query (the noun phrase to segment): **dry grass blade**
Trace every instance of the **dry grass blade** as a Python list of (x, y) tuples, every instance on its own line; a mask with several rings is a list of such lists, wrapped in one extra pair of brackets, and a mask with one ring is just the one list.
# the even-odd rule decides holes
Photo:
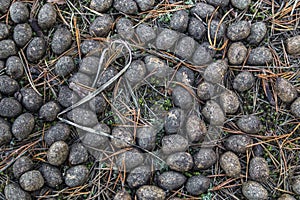
[[(23, 50), (21, 49), (19, 53), (19, 58), (20, 56), (21, 62), (23, 67), (28, 80), (31, 86), (35, 91), (35, 92), (41, 96), (43, 95), (36, 89), (36, 88), (33, 82), (32, 76), (31, 75), (30, 70), (28, 66), (28, 63), (24, 54)], [(24, 59), (26, 64), (25, 66), (24, 61)]]
[(66, 4), (66, 1), (64, 0), (47, 0), (48, 3), (54, 3), (60, 5)]
[(117, 44), (115, 43), (123, 44), (126, 48), (128, 50), (129, 56), (129, 61), (123, 69), (119, 72), (112, 78), (100, 87), (94, 91), (90, 93), (79, 101), (73, 105), (66, 109), (57, 115), (59, 116), (70, 111), (75, 108), (89, 101), (93, 98), (99, 94), (108, 87), (115, 81), (124, 74), (129, 67), (131, 63), (132, 59), (132, 54), (130, 48), (126, 42), (119, 40), (115, 40), (117, 41), (113, 41), (112, 44)]

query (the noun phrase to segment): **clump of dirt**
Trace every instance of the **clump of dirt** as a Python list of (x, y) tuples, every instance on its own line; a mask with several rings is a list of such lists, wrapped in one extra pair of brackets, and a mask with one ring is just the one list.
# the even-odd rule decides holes
[(72, 35), (68, 28), (62, 27), (60, 27), (54, 32), (53, 37), (51, 43), (51, 47), (52, 51), (56, 54), (61, 54), (67, 50), (68, 50), (72, 43)]
[(21, 176), (19, 182), (20, 182), (20, 186), (26, 191), (28, 191), (30, 192), (38, 190), (42, 188), (44, 184), (44, 179), (40, 171), (34, 170), (33, 170), (25, 173)]
[(239, 42), (234, 42), (236, 43), (232, 43), (229, 48), (227, 54), (229, 62), (234, 65), (241, 65), (245, 61), (247, 54), (247, 49), (245, 45), (243, 43)]
[(102, 16), (97, 17), (93, 23), (91, 25), (89, 31), (91, 35), (99, 37), (107, 36), (107, 35), (111, 29), (111, 28), (113, 24), (113, 18), (110, 16), (106, 14), (105, 14)]
[(70, 127), (66, 124), (60, 122), (58, 123), (50, 128), (50, 129), (45, 132), (44, 140), (48, 146), (52, 145), (55, 142), (60, 141), (64, 141), (68, 139), (70, 135), (71, 129), (70, 131)]
[(69, 56), (64, 56), (60, 58), (55, 65), (55, 73), (59, 76), (66, 77), (75, 70), (75, 63), (73, 58)]
[(16, 2), (12, 3), (9, 9), (10, 13), (10, 17), (13, 22), (18, 23), (23, 23), (27, 21), (29, 17), (29, 11), (26, 5), (26, 3), (20, 2)]
[(201, 170), (210, 168), (212, 166), (216, 163), (217, 159), (217, 156), (214, 150), (210, 148), (201, 148), (200, 151), (195, 154), (194, 155), (194, 159), (195, 167)]
[(210, 182), (211, 183), (210, 179), (202, 175), (196, 175), (198, 176), (193, 176), (188, 179), (185, 186), (188, 193), (189, 193), (195, 196), (202, 194), (206, 192), (210, 186)]
[(32, 132), (34, 128), (35, 124), (35, 120), (34, 116), (30, 113), (23, 113), (17, 117), (12, 125), (12, 132), (15, 137), (19, 140), (23, 140), (27, 138)]
[(11, 78), (15, 79), (19, 79), (23, 77), (24, 73), (24, 68), (22, 63), (19, 57), (15, 56), (10, 56), (6, 61), (6, 74), (10, 76)]
[(53, 101), (51, 101), (47, 103), (42, 106), (39, 111), (39, 118), (44, 120), (48, 122), (54, 121), (56, 118), (61, 109), (62, 108), (58, 105), (59, 104)]
[(239, 177), (241, 172), (241, 165), (238, 156), (232, 152), (228, 151), (221, 155), (220, 160), (220, 164), (222, 168), (225, 172), (227, 176), (232, 177)]
[(34, 37), (30, 42), (27, 47), (26, 52), (27, 57), (30, 62), (35, 62), (41, 59), (44, 55), (46, 51), (46, 45), (44, 39), (40, 37)]
[(193, 158), (192, 158), (191, 154), (184, 152), (177, 152), (172, 154), (167, 157), (166, 162), (172, 170), (178, 171), (182, 172), (191, 170), (194, 164), (193, 162)]
[(9, 26), (5, 24), (1, 23), (0, 24), (0, 40), (6, 39), (8, 37), (9, 33)]
[(244, 92), (250, 89), (254, 86), (255, 82), (255, 78), (254, 78), (253, 74), (248, 71), (243, 71), (236, 76), (233, 81), (233, 88), (236, 90), (240, 92)]
[(26, 156), (23, 156), (16, 160), (16, 161), (13, 165), (13, 173), (16, 178), (19, 178), (21, 175), (30, 170), (33, 168), (34, 164), (30, 158)]
[(39, 25), (41, 29), (49, 29), (53, 27), (56, 22), (57, 16), (56, 10), (55, 9), (53, 5), (49, 3), (45, 3), (41, 8), (38, 14), (38, 25)]
[(85, 183), (88, 178), (89, 171), (87, 167), (84, 165), (79, 165), (72, 167), (67, 170), (65, 175), (64, 180), (67, 186), (72, 187), (76, 187), (81, 185)]
[(178, 172), (172, 171), (167, 171), (158, 176), (157, 180), (158, 184), (162, 189), (167, 190), (172, 190), (180, 188), (185, 182), (186, 181), (186, 177), (182, 174)]
[(150, 182), (151, 174), (151, 170), (149, 166), (141, 166), (134, 168), (129, 174), (126, 180), (130, 188), (138, 188), (144, 185), (146, 185)]
[(45, 184), (49, 186), (50, 187), (54, 188), (62, 184), (63, 182), (62, 175), (59, 169), (59, 168), (56, 167), (48, 164), (42, 164), (41, 168), (39, 169), (43, 176), (45, 181)]
[(238, 21), (228, 26), (227, 32), (227, 36), (230, 40), (235, 41), (239, 41), (248, 37), (250, 33), (251, 27), (249, 22), (247, 21)]
[(260, 184), (254, 181), (247, 181), (249, 182), (245, 182), (242, 187), (242, 192), (244, 196), (248, 199), (253, 199), (253, 200), (258, 198), (263, 199), (268, 199), (268, 191)]
[(67, 144), (65, 142), (61, 141), (56, 141), (58, 142), (54, 142), (50, 147), (47, 153), (47, 159), (50, 164), (55, 166), (59, 166), (65, 162), (69, 153), (69, 148)]
[(16, 46), (13, 40), (7, 39), (5, 40), (1, 40), (0, 43), (0, 59), (6, 59), (11, 56), (16, 54)]

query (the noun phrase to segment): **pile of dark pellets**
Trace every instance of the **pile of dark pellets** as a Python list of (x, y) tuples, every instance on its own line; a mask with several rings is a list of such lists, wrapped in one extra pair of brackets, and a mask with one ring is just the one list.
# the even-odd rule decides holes
[[(263, 123), (255, 113), (242, 114), (243, 102), (241, 96), (254, 89), (257, 79), (254, 73), (242, 67), (246, 65), (262, 69), (273, 65), (274, 61), (273, 53), (265, 42), (269, 31), (269, 25), (262, 21), (251, 21), (247, 18), (227, 21), (222, 18), (228, 10), (237, 14), (246, 11), (253, 2), (249, 0), (210, 0), (193, 2), (192, 6), (185, 8), (178, 6), (168, 20), (154, 24), (135, 21), (132, 17), (156, 8), (160, 3), (153, 0), (90, 0), (85, 9), (92, 11), (94, 18), (86, 28), (87, 36), (79, 42), (81, 48), (77, 49), (78, 39), (69, 24), (64, 23), (58, 11), (67, 8), (62, 4), (40, 2), (0, 0), (0, 12), (4, 17), (0, 17), (0, 125), (1, 179), (5, 180), (1, 197), (10, 200), (20, 200), (41, 199), (46, 195), (48, 199), (66, 199), (71, 197), (58, 197), (54, 191), (78, 187), (87, 184), (92, 184), (91, 170), (87, 164), (93, 159), (111, 166), (117, 174), (120, 170), (126, 174), (125, 185), (114, 190), (110, 199), (121, 200), (138, 199), (142, 200), (185, 199), (214, 199), (212, 189), (216, 185), (214, 177), (219, 176), (239, 180), (239, 192), (233, 194), (240, 199), (272, 199), (270, 188), (265, 187), (265, 182), (271, 179), (269, 162), (265, 159), (263, 149), (258, 149), (259, 145), (255, 145), (257, 135), (264, 135)], [(173, 82), (162, 89), (169, 92), (168, 96), (171, 100), (171, 107), (167, 109), (161, 106), (158, 110), (151, 106), (154, 122), (145, 120), (137, 125), (132, 122), (132, 118), (123, 120), (115, 118), (115, 123), (109, 123), (104, 119), (108, 111), (125, 116), (133, 107), (127, 110), (115, 102), (124, 101), (128, 108), (135, 103), (129, 91), (138, 91), (150, 84), (161, 89), (165, 83)], [(300, 118), (300, 100), (297, 89), (289, 80), (278, 76), (275, 83), (275, 91), (279, 101), (289, 110), (293, 118)], [(130, 62), (119, 64), (111, 63), (104, 68), (100, 62), (110, 60), (104, 49), (108, 49), (113, 41), (122, 41), (130, 47), (123, 56), (131, 56)], [(18, 145), (29, 144), (34, 139), (43, 144), (44, 159), (38, 159), (31, 153), (20, 154), (7, 161), (8, 151)], [(291, 200), (300, 194), (300, 177), (290, 181), (290, 190), (283, 192), (278, 200)], [(288, 38), (284, 38), (285, 49), (289, 55), (300, 54), (300, 35)], [(223, 127), (229, 122), (235, 124), (237, 134), (228, 134), (224, 137)], [(44, 80), (51, 96), (46, 96), (42, 88), (36, 85), (37, 80)], [(114, 159), (109, 164), (102, 151), (111, 152), (108, 157)], [(31, 12), (36, 2), (39, 6), (33, 15)], [(92, 91), (99, 91), (96, 96), (89, 98)], [(247, 168), (244, 161), (246, 154), (249, 162)], [(103, 87), (117, 75), (118, 79)], [(83, 103), (75, 105), (83, 99), (89, 99)], [(178, 68), (174, 67), (177, 63), (184, 63)], [(233, 78), (228, 81), (228, 76), (231, 72)], [(119, 94), (110, 99), (109, 94)], [(100, 199), (91, 195), (89, 199)], [(115, 62), (121, 62), (127, 59), (120, 59)], [(111, 39), (103, 42), (107, 36)], [(126, 71), (121, 73), (128, 63)], [(172, 55), (167, 58), (161, 55)], [(239, 69), (233, 72), (230, 68)], [(45, 124), (50, 125), (44, 130)], [(127, 91), (124, 97), (122, 91)], [(219, 165), (221, 170), (215, 170)]]

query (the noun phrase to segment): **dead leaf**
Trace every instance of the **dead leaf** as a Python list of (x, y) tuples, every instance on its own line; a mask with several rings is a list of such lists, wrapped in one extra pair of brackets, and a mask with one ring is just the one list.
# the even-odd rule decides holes
[(59, 5), (62, 5), (66, 3), (66, 1), (64, 0), (47, 0), (48, 3), (55, 3)]

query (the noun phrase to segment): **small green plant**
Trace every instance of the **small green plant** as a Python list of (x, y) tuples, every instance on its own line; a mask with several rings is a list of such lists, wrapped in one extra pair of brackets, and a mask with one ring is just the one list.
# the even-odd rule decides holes
[(159, 21), (158, 19), (159, 22), (168, 23), (170, 22), (172, 15), (171, 13), (165, 13), (167, 14), (162, 14), (164, 15), (159, 16)]
[(185, 3), (187, 5), (194, 5), (195, 4), (193, 0), (186, 0)]
[(185, 176), (190, 178), (191, 177), (193, 176), (192, 173), (188, 172), (184, 172), (184, 174)]
[(90, 169), (91, 169), (94, 163), (95, 162), (90, 162), (88, 163), (87, 164), (87, 168)]
[(145, 105), (144, 100), (142, 97), (138, 99), (138, 102), (140, 106), (144, 106)]
[(209, 193), (203, 194), (201, 196), (202, 200), (211, 200), (213, 198), (213, 194), (211, 192), (207, 192)]
[(167, 111), (171, 108), (173, 107), (172, 102), (169, 98), (165, 100), (164, 101), (163, 108)]

